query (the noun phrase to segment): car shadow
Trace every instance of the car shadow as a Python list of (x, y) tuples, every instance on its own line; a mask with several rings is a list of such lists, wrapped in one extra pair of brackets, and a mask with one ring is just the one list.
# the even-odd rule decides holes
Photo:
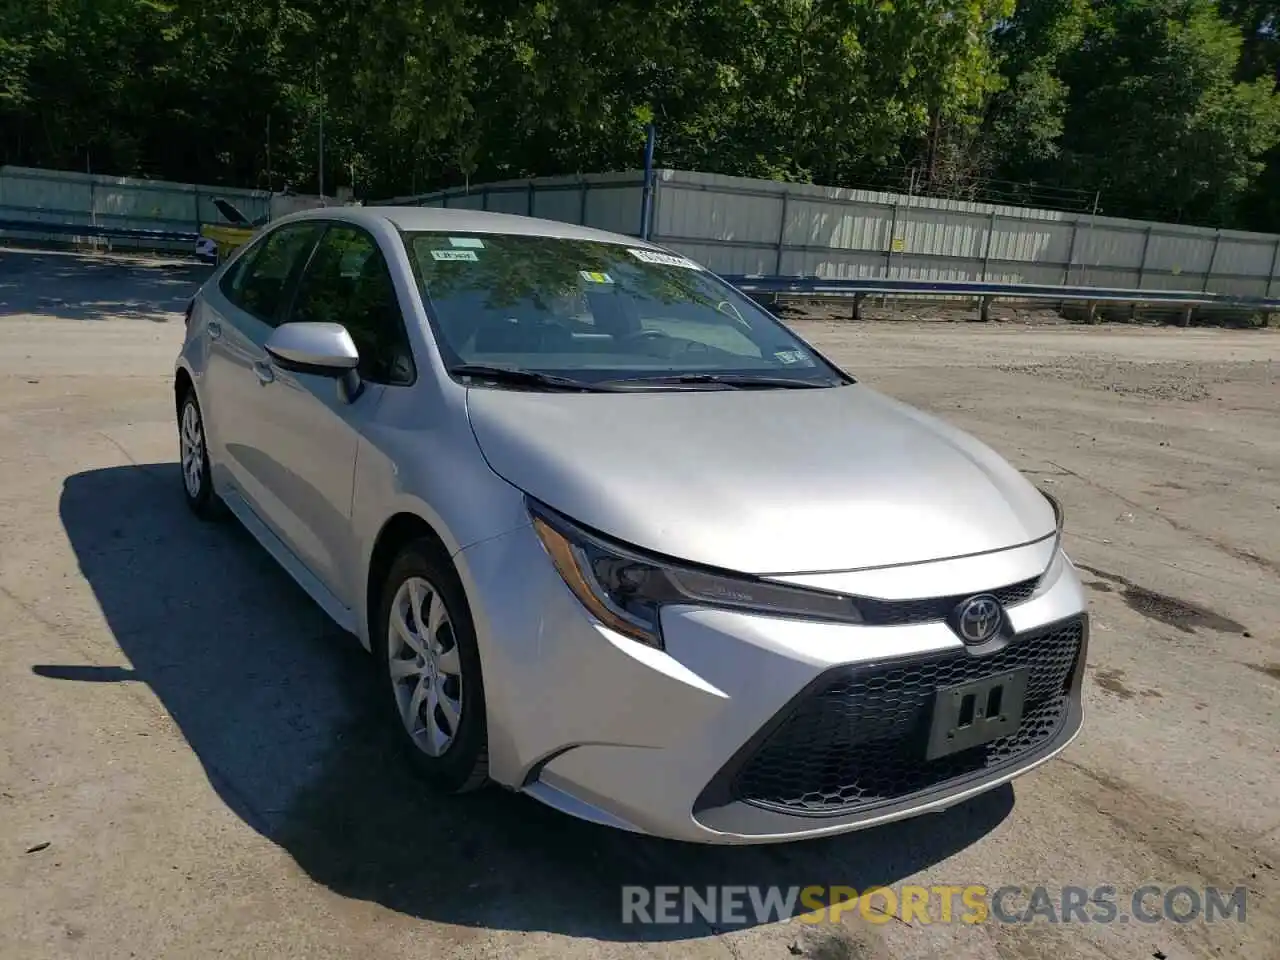
[(212, 270), (207, 264), (166, 260), (147, 261), (134, 258), (81, 254), (66, 252), (2, 249), (0, 253), (0, 318), (15, 316), (44, 316), (87, 321), (122, 319), (144, 319), (159, 323), (168, 322), (181, 315), (188, 301)]
[[(179, 468), (169, 463), (90, 470), (66, 479), (59, 514), (84, 575), (132, 668), (39, 664), (32, 670), (53, 682), (139, 682), (149, 685), (182, 731), (221, 799), (251, 827), (283, 848), (315, 881), (346, 897), (368, 900), (415, 917), (475, 927), (554, 932), (610, 940), (681, 939), (707, 935), (707, 924), (639, 925), (622, 922), (623, 885), (848, 886), (860, 890), (897, 881), (944, 859), (992, 831), (1012, 810), (1013, 792), (1007, 786), (941, 814), (831, 839), (776, 846), (706, 847), (640, 837), (578, 822), (524, 797), (495, 788), (459, 797), (433, 796), (409, 770), (387, 725), (372, 661), (353, 638), (337, 629), (237, 523), (202, 524), (189, 515), (181, 496)], [(746, 922), (726, 927), (758, 924), (748, 909)]]

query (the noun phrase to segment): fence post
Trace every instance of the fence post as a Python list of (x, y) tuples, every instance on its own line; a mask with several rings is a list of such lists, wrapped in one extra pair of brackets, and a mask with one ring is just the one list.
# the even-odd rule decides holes
[(527, 215), (531, 217), (533, 216), (534, 208), (534, 196), (535, 190), (532, 178), (528, 183), (527, 192)]
[(895, 201), (892, 206), (891, 218), (891, 222), (887, 247), (885, 253), (886, 256), (884, 272), (883, 276), (887, 279), (890, 273), (892, 258), (893, 248), (896, 238), (896, 228), (898, 217), (898, 203)]
[(579, 224), (585, 226), (587, 222), (587, 204), (588, 192), (590, 184), (583, 178), (580, 184), (579, 211)]
[(1277, 238), (1275, 245), (1267, 284), (1264, 296), (1270, 298), (1272, 294), (1272, 288), (1276, 275), (1277, 266), (1280, 261), (1280, 238)]
[(489, 193), (489, 189), (487, 185), (484, 185), (481, 190), (482, 204), (482, 211), (488, 211)]
[(1071, 273), (1074, 263), (1079, 227), (1079, 218), (1072, 221), (1072, 231), (1068, 258), (1062, 283), (1066, 286), (1070, 285)]
[(783, 259), (785, 235), (788, 217), (789, 194), (784, 188), (782, 195), (782, 201), (779, 226), (776, 247), (776, 257), (774, 275), (780, 277)]
[(657, 217), (661, 210), (662, 180), (656, 174), (652, 179), (652, 187), (648, 205), (649, 217), (648, 230), (644, 238), (646, 240), (652, 240), (657, 228)]
[[(1209, 265), (1206, 271), (1202, 285), (1202, 292), (1206, 292), (1213, 274), (1222, 232), (1220, 228), (1215, 233)], [(1189, 320), (1183, 325), (1189, 325)]]
[(1148, 253), (1153, 227), (1149, 224), (1145, 230), (1140, 264), (1138, 271), (1137, 289), (1142, 289), (1144, 280), (1145, 271), (1147, 263)]
[(862, 318), (861, 307), (862, 309), (862, 303), (866, 296), (866, 293), (856, 293), (853, 298), (851, 314), (851, 318), (856, 321), (860, 321)]
[(654, 174), (653, 165), (656, 146), (656, 125), (652, 122), (648, 122), (646, 130), (646, 142), (645, 146), (641, 204), (640, 239), (648, 240), (651, 233), (652, 200), (654, 188)]
[[(987, 279), (990, 254), (997, 218), (997, 214), (994, 208), (991, 213), (986, 240), (983, 253), (982, 269), (981, 280), (985, 282)], [(984, 314), (983, 320), (988, 319)]]
[[(96, 182), (92, 179), (89, 180), (89, 203), (90, 225), (96, 229), (97, 224), (96, 213)], [(96, 253), (98, 250), (99, 241), (96, 235), (91, 242), (91, 249)]]

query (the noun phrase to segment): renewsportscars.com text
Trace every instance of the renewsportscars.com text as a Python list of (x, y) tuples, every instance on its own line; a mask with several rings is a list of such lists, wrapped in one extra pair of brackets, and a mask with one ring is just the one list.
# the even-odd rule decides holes
[(1127, 889), (1111, 885), (1060, 887), (974, 884), (954, 885), (875, 887), (860, 891), (848, 886), (723, 886), (699, 887), (665, 886), (623, 886), (622, 891), (622, 921), (628, 924), (679, 924), (700, 921), (716, 925), (759, 924), (794, 919), (808, 923), (838, 922), (844, 915), (857, 915), (874, 924), (896, 919), (909, 923), (1022, 924), (1037, 923), (1068, 924), (1246, 922), (1246, 888), (1223, 889), (1149, 884)]

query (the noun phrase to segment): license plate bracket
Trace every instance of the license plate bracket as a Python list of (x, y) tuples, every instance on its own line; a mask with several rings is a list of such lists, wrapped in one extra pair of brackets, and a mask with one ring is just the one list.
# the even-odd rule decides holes
[(1021, 723), (1030, 669), (1022, 668), (982, 679), (941, 688), (936, 691), (926, 759), (930, 760), (971, 748), (1014, 733)]

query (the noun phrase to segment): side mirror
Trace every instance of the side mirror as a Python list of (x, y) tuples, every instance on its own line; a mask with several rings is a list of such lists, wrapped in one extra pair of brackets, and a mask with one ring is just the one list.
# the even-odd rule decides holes
[(327, 377), (337, 380), (344, 400), (351, 403), (361, 394), (362, 384), (357, 371), (359, 354), (347, 330), (342, 325), (334, 323), (297, 322), (282, 324), (273, 331), (264, 346), (267, 353), (278, 366), (289, 371)]
[(339, 378), (357, 367), (359, 360), (358, 352), (347, 330), (339, 324), (329, 323), (297, 322), (284, 324), (274, 329), (265, 345), (265, 349), (279, 366), (289, 371)]

